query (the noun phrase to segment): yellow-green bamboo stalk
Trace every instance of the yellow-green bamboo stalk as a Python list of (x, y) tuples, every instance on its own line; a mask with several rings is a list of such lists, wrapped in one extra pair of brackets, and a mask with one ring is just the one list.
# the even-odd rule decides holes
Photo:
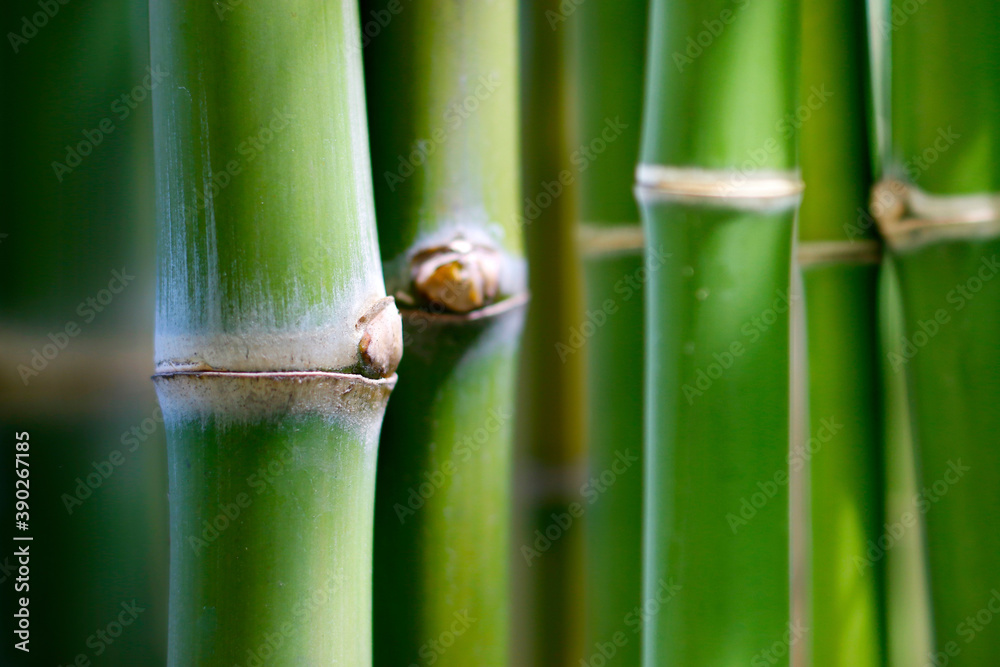
[(403, 380), (387, 412), (378, 466), (375, 551), (375, 665), (425, 664), (456, 667), (507, 664), (510, 610), (509, 571), (512, 432), (517, 353), (526, 300), (526, 272), (518, 217), (517, 22), (516, 1), (476, 2), (441, 0), (390, 6), (391, 20), (386, 19), (384, 2), (362, 2), (365, 16), (382, 17), (386, 25), (364, 48), (380, 240), (388, 287), (402, 307), (408, 353), (400, 371)]
[(266, 663), (277, 665), (330, 664), (371, 664), (371, 552), (376, 452), (381, 420), (401, 352), (401, 323), (392, 299), (385, 296), (375, 233), (360, 53), (352, 48), (359, 31), (357, 8), (353, 2), (307, 0), (239, 4), (154, 0), (151, 4), (152, 64), (172, 74), (154, 101), (159, 233), (159, 272), (156, 335), (157, 387), (168, 433), (171, 509), (171, 589), (169, 664), (181, 666)]
[(519, 664), (559, 667), (576, 667), (584, 645), (585, 607), (584, 560), (586, 516), (570, 515), (570, 508), (580, 501), (580, 488), (586, 481), (586, 463), (584, 355), (559, 353), (585, 319), (581, 269), (575, 247), (576, 197), (580, 173), (571, 160), (575, 147), (571, 142), (572, 95), (570, 69), (573, 4), (556, 0), (521, 0), (521, 105), (522, 195), (516, 216), (523, 229), (532, 299), (526, 321), (518, 387), (515, 551), (512, 571), (520, 613), (515, 620), (514, 661)]

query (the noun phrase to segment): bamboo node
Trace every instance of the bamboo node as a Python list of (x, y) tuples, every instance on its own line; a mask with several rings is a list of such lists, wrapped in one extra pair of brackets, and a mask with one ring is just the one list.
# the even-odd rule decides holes
[(641, 253), (644, 248), (644, 232), (642, 226), (634, 223), (600, 224), (581, 222), (577, 229), (577, 243), (581, 253), (585, 257), (591, 257), (633, 253)]
[(636, 169), (636, 193), (639, 200), (658, 199), (689, 201), (695, 203), (715, 202), (738, 208), (797, 204), (804, 187), (798, 171), (753, 170), (749, 171), (735, 168), (729, 169), (710, 169), (652, 164), (639, 164)]
[(369, 310), (358, 320), (357, 327), (362, 333), (358, 346), (363, 374), (370, 377), (383, 378), (391, 376), (399, 365), (403, 351), (402, 319), (392, 297), (384, 297), (375, 302)]
[(458, 238), (445, 245), (420, 251), (411, 259), (411, 275), (414, 287), (418, 295), (430, 304), (457, 313), (467, 313), (484, 307), (494, 302), (499, 292), (500, 275), (503, 258), (495, 249), (473, 243), (463, 238)]
[(1000, 235), (1000, 195), (991, 193), (948, 195), (933, 195), (922, 191), (914, 185), (890, 178), (877, 183), (872, 189), (870, 207), (881, 234), (890, 246), (897, 250), (909, 249), (945, 240), (988, 238)]

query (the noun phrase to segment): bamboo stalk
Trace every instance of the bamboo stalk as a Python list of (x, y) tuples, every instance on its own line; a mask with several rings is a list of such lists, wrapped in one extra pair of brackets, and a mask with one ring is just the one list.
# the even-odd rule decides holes
[(969, 80), (995, 81), (1000, 71), (1000, 7), (990, 1), (944, 6), (892, 2), (883, 13), (872, 13), (877, 35), (888, 43), (890, 72), (885, 87), (876, 91), (886, 123), (882, 181), (873, 194), (873, 210), (891, 249), (898, 274), (905, 332), (886, 352), (892, 371), (907, 373), (922, 513), (926, 522), (935, 644), (931, 659), (957, 666), (990, 664), (1000, 652), (1000, 626), (976, 620), (998, 608), (1000, 535), (989, 528), (1000, 514), (1000, 461), (991, 444), (1000, 425), (995, 407), (998, 390), (998, 350), (994, 342), (1000, 334), (1000, 281), (993, 280), (999, 268), (994, 257), (1000, 249), (1000, 172), (996, 165), (1000, 118), (1000, 92), (992, 85), (968, 85)]
[[(585, 557), (586, 515), (573, 517), (569, 509), (581, 501), (581, 486), (586, 483), (585, 357), (581, 354), (562, 355), (559, 351), (585, 319), (582, 273), (575, 242), (577, 221), (576, 196), (580, 174), (572, 160), (572, 76), (571, 29), (579, 5), (558, 0), (520, 0), (522, 86), (520, 91), (523, 167), (521, 176), (522, 198), (518, 209), (530, 268), (529, 285), (532, 299), (526, 320), (519, 379), (516, 474), (517, 498), (513, 573), (519, 612), (514, 632), (515, 664), (576, 667), (584, 645), (586, 614)], [(573, 523), (563, 530), (558, 518), (572, 516)], [(533, 550), (542, 555), (533, 559)]]
[[(891, 258), (883, 260), (879, 283), (879, 320), (884, 414), (885, 470), (885, 525), (895, 525), (894, 533), (883, 538), (886, 549), (876, 541), (869, 545), (871, 556), (885, 561), (886, 648), (886, 664), (892, 667), (908, 667), (922, 664), (932, 652), (933, 640), (929, 603), (929, 586), (924, 548), (926, 532), (919, 505), (920, 495), (905, 375), (894, 372), (888, 360), (888, 352), (893, 349), (905, 331), (897, 277)], [(916, 522), (910, 517), (921, 517)]]
[[(165, 658), (167, 552), (165, 480), (161, 430), (156, 425), (133, 450), (120, 440), (153, 412), (156, 398), (146, 375), (151, 352), (152, 250), (151, 143), (148, 136), (149, 102), (138, 103), (123, 120), (109, 105), (142, 84), (148, 59), (146, 2), (118, 0), (66, 7), (26, 1), (6, 2), (2, 10), (6, 53), (0, 65), (0, 115), (4, 124), (2, 196), (4, 207), (0, 228), (0, 364), (0, 429), (9, 443), (0, 488), (5, 506), (14, 511), (15, 492), (27, 495), (26, 530), (18, 529), (12, 515), (0, 532), (0, 586), (4, 587), (0, 611), (14, 623), (24, 600), (29, 633), (19, 636), (13, 623), (0, 650), (1, 665), (72, 664), (80, 655), (96, 664), (162, 664)], [(106, 291), (112, 271), (124, 268), (135, 278), (117, 295)], [(98, 129), (104, 117), (114, 124), (110, 135)], [(15, 451), (28, 456), (15, 469)], [(127, 606), (127, 628), (117, 622)], [(93, 310), (85, 299), (101, 299)], [(26, 441), (28, 452), (13, 444)]]
[[(641, 604), (642, 448), (643, 365), (635, 363), (635, 351), (643, 348), (644, 264), (640, 218), (631, 187), (633, 167), (638, 153), (645, 37), (648, 2), (639, 0), (623, 3), (583, 3), (571, 19), (575, 25), (576, 144), (594, 152), (580, 175), (579, 199), (580, 243), (584, 272), (588, 315), (578, 328), (590, 334), (585, 340), (588, 370), (587, 384), (588, 480), (598, 480), (599, 493), (582, 499), (587, 503), (586, 544), (587, 618), (584, 661), (611, 653), (612, 664), (638, 665), (641, 653), (641, 622), (635, 611)], [(608, 131), (609, 122), (615, 123), (620, 135)], [(566, 347), (564, 354), (577, 354), (577, 347)], [(627, 467), (622, 461), (638, 459)]]
[[(873, 226), (858, 227), (859, 211), (864, 211), (870, 182), (865, 97), (864, 8), (856, 2), (803, 2), (803, 65), (800, 103), (795, 120), (801, 123), (802, 169), (806, 188), (799, 219), (798, 262), (804, 277), (809, 377), (808, 390), (808, 431), (802, 450), (793, 454), (793, 467), (804, 467), (809, 481), (809, 548), (808, 663), (816, 667), (877, 667), (883, 664), (884, 643), (882, 598), (884, 559), (871, 560), (868, 547), (879, 540), (883, 527), (880, 477), (881, 419), (876, 300), (879, 251)], [(822, 437), (829, 422), (839, 425), (828, 441)]]
[(781, 124), (797, 107), (799, 3), (781, 0), (761, 4), (657, 0), (652, 6), (642, 149), (636, 188), (646, 232), (648, 262), (663, 256), (647, 287), (646, 457), (643, 600), (658, 602), (643, 635), (643, 665), (678, 667), (766, 662), (787, 666), (789, 649), (802, 638), (798, 627), (790, 627), (788, 462), (789, 446), (789, 297), (793, 227), (801, 184), (797, 175), (795, 132)]
[[(375, 664), (500, 665), (507, 663), (509, 624), (510, 477), (516, 361), (526, 299), (526, 271), (518, 221), (517, 22), (515, 1), (474, 3), (442, 0), (402, 5), (365, 49), (379, 231), (388, 286), (403, 308), (407, 356), (401, 371), (404, 379), (388, 410), (378, 466), (375, 559)], [(379, 17), (383, 3), (364, 3), (365, 16)]]
[(152, 65), (172, 73), (169, 83), (154, 100), (160, 257), (156, 333), (157, 389), (167, 426), (171, 500), (171, 584), (169, 659), (171, 665), (228, 665), (264, 661), (278, 665), (331, 664), (368, 665), (371, 661), (371, 550), (376, 450), (381, 420), (401, 352), (400, 319), (391, 298), (385, 298), (374, 225), (360, 54), (348, 47), (357, 40), (358, 18), (354, 3), (306, 1), (237, 5), (152, 1)]

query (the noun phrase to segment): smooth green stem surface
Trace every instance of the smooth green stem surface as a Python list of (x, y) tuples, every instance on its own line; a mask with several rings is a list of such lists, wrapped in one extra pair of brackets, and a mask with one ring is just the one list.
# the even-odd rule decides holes
[[(643, 605), (648, 605), (642, 663), (648, 667), (696, 667), (764, 663), (787, 666), (789, 652), (803, 640), (804, 629), (792, 623), (790, 601), (789, 444), (791, 261), (797, 182), (795, 110), (798, 102), (799, 3), (794, 0), (682, 2), (653, 0), (651, 10), (641, 164), (663, 172), (668, 183), (640, 181), (637, 193), (646, 233), (646, 261), (650, 276), (646, 292), (646, 393)], [(738, 199), (741, 191), (753, 193), (763, 177), (785, 183), (790, 197)], [(690, 192), (690, 181), (712, 182), (714, 197), (670, 194), (671, 187)]]
[(869, 551), (883, 534), (880, 464), (881, 416), (878, 375), (879, 365), (876, 331), (876, 286), (878, 266), (847, 264), (812, 267), (804, 271), (809, 362), (809, 435), (802, 452), (792, 452), (792, 466), (810, 470), (810, 594), (811, 662), (818, 667), (878, 667), (883, 664), (882, 599), (884, 559)]
[[(644, 204), (649, 258), (669, 252), (668, 259), (651, 271), (647, 300), (646, 456), (643, 605), (648, 606), (642, 663), (650, 667), (697, 667), (703, 665), (749, 664), (783, 642), (790, 629), (788, 484), (789, 424), (789, 271), (794, 212), (745, 212), (671, 203)], [(787, 651), (770, 664), (788, 665)]]
[[(526, 322), (519, 378), (517, 484), (519, 491), (516, 532), (520, 541), (531, 542), (580, 499), (579, 486), (586, 481), (585, 356), (579, 353), (560, 357), (558, 345), (567, 345), (573, 330), (586, 320), (581, 269), (574, 242), (577, 223), (577, 196), (581, 173), (570, 157), (578, 148), (571, 139), (572, 72), (570, 51), (573, 14), (564, 14), (562, 0), (520, 0), (522, 85), (520, 89), (523, 165), (519, 211), (530, 269), (529, 288), (532, 298)], [(531, 567), (515, 555), (513, 570), (519, 608), (524, 611), (515, 620), (515, 661), (519, 664), (552, 667), (577, 667), (583, 647), (586, 610), (584, 518), (562, 534)]]
[[(574, 49), (576, 73), (576, 142), (583, 147), (603, 148), (580, 174), (579, 205), (580, 231), (594, 238), (594, 247), (582, 249), (588, 323), (579, 327), (580, 340), (569, 341), (570, 345), (586, 344), (587, 366), (588, 480), (614, 480), (601, 495), (589, 495), (586, 525), (587, 621), (583, 657), (601, 655), (599, 646), (617, 638), (628, 637), (623, 647), (619, 641), (609, 665), (634, 665), (639, 663), (641, 625), (635, 612), (641, 597), (642, 468), (640, 459), (642, 447), (643, 369), (636, 353), (643, 349), (644, 277), (641, 236), (626, 249), (608, 248), (598, 229), (637, 231), (640, 221), (632, 190), (634, 166), (638, 154), (648, 1), (642, 0), (615, 3), (582, 3), (568, 19), (576, 30)], [(619, 135), (608, 132), (609, 120), (617, 125)], [(576, 348), (566, 347), (564, 355)]]
[(996, 398), (1000, 393), (1000, 348), (995, 344), (1000, 335), (1000, 262), (1000, 240), (941, 243), (896, 256), (905, 323), (904, 335), (891, 343), (887, 353), (891, 371), (908, 373), (918, 465), (918, 509), (926, 522), (936, 651), (952, 651), (951, 666), (974, 667), (991, 663), (1000, 652), (1000, 626), (980, 621), (1000, 606), (1000, 533), (990, 529), (1000, 516), (1000, 461), (992, 444), (1000, 427)]
[(887, 635), (886, 664), (892, 667), (909, 667), (922, 664), (933, 651), (933, 632), (931, 628), (927, 566), (925, 555), (926, 527), (920, 512), (920, 494), (905, 373), (893, 369), (887, 354), (906, 333), (900, 298), (898, 279), (892, 258), (887, 258), (882, 262), (879, 280), (879, 328), (884, 412), (885, 474), (885, 523), (897, 526), (891, 542), (884, 540), (887, 550), (875, 543), (870, 557), (885, 561), (886, 631)]
[(854, 0), (803, 0), (802, 19), (802, 67), (797, 121), (800, 127), (801, 167), (806, 186), (798, 221), (800, 242), (872, 239), (878, 237), (874, 225), (868, 224), (870, 218), (861, 214), (867, 209), (871, 179), (865, 95), (864, 7)]
[[(376, 456), (380, 423), (387, 391), (349, 408), (336, 404), (345, 392), (365, 393), (366, 388), (326, 379), (322, 374), (290, 380), (268, 374), (162, 376), (156, 380), (168, 434), (171, 513), (171, 594), (169, 636), (169, 665), (192, 666), (347, 664), (371, 664), (372, 525)], [(280, 401), (281, 408), (261, 410), (257, 398), (263, 393)]]
[[(573, 50), (577, 84), (575, 100), (576, 129), (575, 138), (578, 145), (600, 151), (580, 174), (579, 214), (582, 224), (607, 227), (638, 224), (638, 210), (632, 190), (635, 164), (639, 150), (646, 30), (649, 8), (649, 0), (629, 0), (625, 2), (581, 3), (566, 23), (576, 29)], [(607, 130), (609, 120), (622, 123), (621, 134), (609, 141)]]
[(1000, 191), (1000, 170), (994, 168), (1000, 158), (1000, 76), (1000, 41), (997, 27), (1000, 23), (1000, 4), (989, 0), (970, 0), (961, 4), (928, 2), (914, 3), (903, 0), (886, 1), (890, 8), (888, 17), (875, 20), (874, 31), (891, 45), (890, 91), (875, 91), (887, 98), (891, 146), (884, 162), (886, 175), (915, 182), (925, 191), (941, 194), (975, 193)]
[(813, 667), (880, 667), (884, 662), (883, 559), (869, 550), (883, 534), (880, 457), (882, 439), (876, 303), (878, 249), (873, 243), (876, 231), (865, 215), (870, 179), (865, 98), (864, 6), (852, 1), (803, 0), (803, 59), (797, 120), (800, 124), (802, 173), (806, 186), (799, 218), (800, 258), (835, 250), (844, 254), (803, 266), (808, 362), (808, 424), (802, 451), (793, 451), (792, 468), (804, 470), (809, 483), (809, 524), (807, 529), (809, 598), (807, 620), (810, 631), (808, 658)]
[(600, 651), (594, 644), (612, 641), (617, 633), (624, 633), (628, 643), (617, 647), (614, 665), (638, 664), (641, 647), (639, 616), (634, 612), (640, 603), (641, 592), (643, 400), (643, 370), (639, 355), (643, 349), (644, 284), (638, 280), (647, 275), (642, 255), (634, 252), (610, 257), (595, 257), (585, 260), (588, 311), (603, 314), (605, 319), (594, 322), (595, 334), (585, 343), (588, 347), (588, 424), (589, 446), (588, 467), (589, 493), (582, 499), (587, 502), (586, 545), (588, 609), (587, 636), (584, 657)]
[(510, 492), (515, 364), (523, 307), (495, 317), (461, 322), (429, 322), (423, 313), (410, 313), (405, 330), (414, 336), (400, 371), (405, 380), (394, 394), (386, 419), (378, 477), (375, 550), (375, 665), (432, 664), (446, 666), (507, 664), (509, 604)]
[(690, 166), (711, 169), (740, 168), (753, 174), (759, 170), (794, 168), (796, 159), (793, 138), (797, 101), (796, 70), (798, 59), (799, 3), (795, 0), (710, 0), (694, 1), (652, 0), (651, 7), (644, 122), (643, 161), (674, 166)]

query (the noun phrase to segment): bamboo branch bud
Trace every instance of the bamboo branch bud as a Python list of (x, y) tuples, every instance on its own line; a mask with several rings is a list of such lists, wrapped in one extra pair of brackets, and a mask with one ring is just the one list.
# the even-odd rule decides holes
[(402, 321), (392, 296), (378, 300), (367, 313), (358, 320), (357, 328), (362, 332), (358, 347), (362, 365), (362, 376), (383, 378), (388, 377), (394, 373), (400, 362), (403, 350)]
[(431, 304), (459, 313), (466, 313), (493, 303), (498, 294), (502, 257), (496, 250), (482, 245), (475, 245), (460, 238), (445, 246), (428, 249), (417, 253), (412, 259), (412, 272), (414, 288), (420, 296)]

